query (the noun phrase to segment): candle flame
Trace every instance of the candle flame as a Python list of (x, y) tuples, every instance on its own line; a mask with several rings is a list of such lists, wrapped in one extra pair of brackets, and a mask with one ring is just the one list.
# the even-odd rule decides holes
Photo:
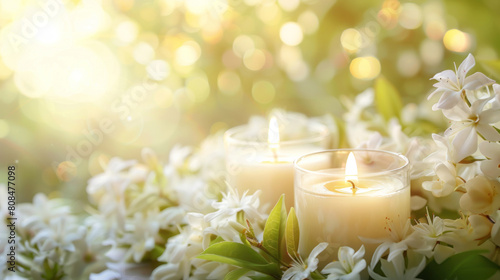
[(279, 147), (280, 139), (279, 132), (279, 128), (278, 123), (276, 117), (272, 117), (270, 120), (268, 134), (268, 143), (270, 148), (273, 149), (278, 149)]
[(351, 181), (354, 183), (357, 182), (358, 178), (358, 176), (357, 178), (358, 172), (357, 167), (356, 160), (353, 153), (351, 152), (350, 152), (347, 159), (346, 163), (345, 176), (345, 180), (346, 182)]
[(279, 143), (280, 143), (279, 128), (278, 123), (276, 117), (273, 116), (270, 120), (268, 132), (268, 144), (273, 154), (275, 162), (279, 161), (278, 160), (278, 154), (277, 152), (280, 146)]

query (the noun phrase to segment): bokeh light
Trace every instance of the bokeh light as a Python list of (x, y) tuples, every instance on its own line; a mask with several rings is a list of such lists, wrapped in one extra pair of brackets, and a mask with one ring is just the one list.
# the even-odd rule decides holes
[(272, 102), (275, 97), (275, 89), (273, 85), (268, 81), (258, 81), (253, 84), (252, 89), (252, 96), (255, 101), (262, 104), (267, 104)]
[[(150, 145), (163, 158), (175, 143), (196, 145), (209, 134), (246, 122), (249, 116), (268, 111), (274, 107), (286, 108), (312, 115), (332, 114), (332, 104), (342, 104), (373, 85), (375, 79), (382, 74), (399, 89), (405, 102), (418, 103), (426, 93), (426, 86), (433, 74), (470, 52), (477, 58), (478, 66), (485, 60), (499, 59), (500, 42), (492, 35), (499, 32), (495, 3), (429, 0), (425, 2), (388, 0), (381, 1), (253, 0), (232, 1), (226, 0), (147, 1), (129, 0), (94, 1), (50, 1), (57, 4), (49, 12), (39, 0), (16, 1), (0, 0), (0, 105), (4, 114), (0, 116), (0, 142), (5, 147), (17, 147), (1, 152), (5, 159), (20, 158), (21, 162), (31, 162), (26, 171), (33, 186), (41, 186), (22, 194), (31, 199), (30, 192), (43, 189), (54, 190), (57, 183), (84, 186), (89, 174), (99, 173), (101, 158), (110, 158), (115, 155), (125, 158), (137, 158), (140, 148)], [(86, 136), (82, 131), (89, 128), (97, 128), (102, 120), (110, 120), (114, 128), (112, 132), (103, 134), (102, 141), (74, 167), (66, 163), (67, 147), (75, 149)]]
[(380, 62), (377, 58), (370, 56), (365, 57), (359, 57), (352, 60), (349, 68), (351, 73), (355, 78), (365, 80), (370, 80), (376, 78), (380, 74), (381, 68)]
[(300, 44), (302, 42), (303, 38), (303, 33), (301, 28), (300, 25), (294, 22), (287, 22), (281, 27), (280, 32), (280, 37), (283, 42), (287, 45), (292, 46), (296, 46)]
[(469, 50), (471, 46), (471, 39), (470, 35), (457, 29), (451, 29), (446, 32), (443, 39), (443, 42), (446, 48), (451, 51), (458, 52), (465, 52)]
[(415, 29), (421, 26), (423, 19), (423, 17), (421, 9), (417, 4), (413, 3), (406, 3), (402, 5), (402, 8), (399, 19), (399, 22), (401, 26), (407, 29)]
[(362, 44), (362, 37), (361, 33), (357, 30), (353, 28), (350, 28), (343, 31), (341, 37), (341, 43), (344, 49), (349, 52), (351, 53), (355, 53), (356, 52), (361, 48)]

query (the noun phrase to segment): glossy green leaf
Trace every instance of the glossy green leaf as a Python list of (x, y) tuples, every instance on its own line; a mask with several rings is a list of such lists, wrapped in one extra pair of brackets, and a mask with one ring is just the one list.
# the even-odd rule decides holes
[(262, 245), (276, 260), (280, 260), (281, 254), (281, 246), (283, 238), (285, 232), (286, 220), (286, 212), (284, 200), (284, 195), (282, 195), (278, 202), (272, 210), (267, 220), (265, 225)]
[(212, 245), (199, 255), (198, 258), (218, 262), (225, 263), (270, 275), (279, 276), (280, 272), (278, 265), (273, 263), (268, 263), (268, 261), (258, 253), (251, 248), (240, 243), (224, 241)]
[(487, 75), (491, 75), (498, 80), (499, 78), (500, 80), (500, 60), (481, 60), (480, 63), (482, 67), (486, 70), (485, 74)]
[(237, 280), (241, 278), (243, 276), (251, 270), (244, 268), (239, 268), (241, 269), (237, 269), (230, 272), (224, 277), (224, 280)]
[(486, 252), (485, 251), (474, 250), (476, 251), (469, 251), (457, 254), (447, 259), (442, 263), (438, 264), (433, 260), (429, 263), (423, 271), (419, 274), (418, 278), (433, 280), (444, 280), (449, 279), (468, 280), (466, 279), (483, 280), (490, 279), (500, 268), (499, 266), (487, 258), (479, 254)]
[(384, 118), (387, 121), (395, 117), (399, 119), (403, 105), (401, 100), (400, 95), (396, 88), (384, 77), (380, 76), (375, 82), (375, 99), (376, 107), (378, 111)]
[(292, 207), (289, 212), (286, 224), (286, 230), (285, 234), (287, 251), (290, 256), (294, 257), (298, 255), (299, 238), (300, 234), (299, 231), (298, 220), (296, 216), (294, 208)]

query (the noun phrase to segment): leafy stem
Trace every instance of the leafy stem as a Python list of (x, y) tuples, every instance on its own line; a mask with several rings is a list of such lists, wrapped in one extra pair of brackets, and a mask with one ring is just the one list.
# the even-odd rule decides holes
[(269, 256), (283, 266), (287, 268), (287, 269), (291, 267), (290, 265), (285, 263), (281, 260), (277, 258), (266, 249), (262, 244), (263, 243), (258, 242), (256, 243), (249, 240), (250, 243), (257, 248), (261, 250), (267, 255)]

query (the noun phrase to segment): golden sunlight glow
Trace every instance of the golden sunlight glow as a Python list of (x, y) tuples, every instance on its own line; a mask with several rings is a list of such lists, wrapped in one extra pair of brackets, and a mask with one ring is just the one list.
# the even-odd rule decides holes
[(464, 52), (468, 51), (471, 45), (471, 40), (470, 35), (457, 29), (452, 29), (447, 31), (443, 39), (444, 44), (447, 49), (456, 52)]
[(199, 45), (194, 41), (187, 41), (181, 46), (177, 49), (176, 54), (176, 63), (182, 66), (188, 66), (194, 64), (199, 58), (201, 54), (201, 50)]
[(266, 58), (264, 52), (260, 50), (256, 49), (255, 50), (249, 51), (246, 52), (243, 58), (243, 62), (246, 67), (250, 70), (255, 71), (261, 70), (264, 66), (266, 62)]
[(240, 35), (234, 39), (233, 44), (233, 50), (236, 55), (240, 57), (244, 56), (246, 52), (251, 51), (255, 49), (255, 44), (252, 38), (248, 36), (244, 35)]
[(301, 27), (297, 23), (293, 22), (287, 22), (281, 27), (280, 32), (280, 37), (284, 44), (291, 46), (296, 46), (300, 44), (302, 42), (303, 38), (303, 33)]
[(351, 181), (355, 183), (356, 183), (358, 179), (357, 174), (358, 176), (358, 171), (355, 157), (353, 153), (351, 152), (350, 152), (347, 159), (346, 163), (345, 176), (345, 180), (346, 182)]
[(277, 121), (276, 117), (272, 116), (269, 123), (268, 136), (268, 142), (269, 148), (275, 150), (279, 148), (280, 139), (278, 122)]
[(376, 78), (380, 74), (381, 68), (380, 62), (377, 58), (370, 56), (366, 57), (360, 57), (356, 58), (351, 62), (350, 67), (350, 71), (352, 75), (356, 78), (366, 80), (370, 80)]
[(341, 37), (341, 43), (344, 49), (350, 53), (354, 53), (358, 51), (362, 44), (362, 38), (361, 33), (357, 30), (353, 28), (350, 28), (343, 31)]
[(290, 12), (294, 10), (299, 6), (300, 2), (300, 0), (278, 0), (279, 5), (283, 8), (282, 9), (288, 12)]

